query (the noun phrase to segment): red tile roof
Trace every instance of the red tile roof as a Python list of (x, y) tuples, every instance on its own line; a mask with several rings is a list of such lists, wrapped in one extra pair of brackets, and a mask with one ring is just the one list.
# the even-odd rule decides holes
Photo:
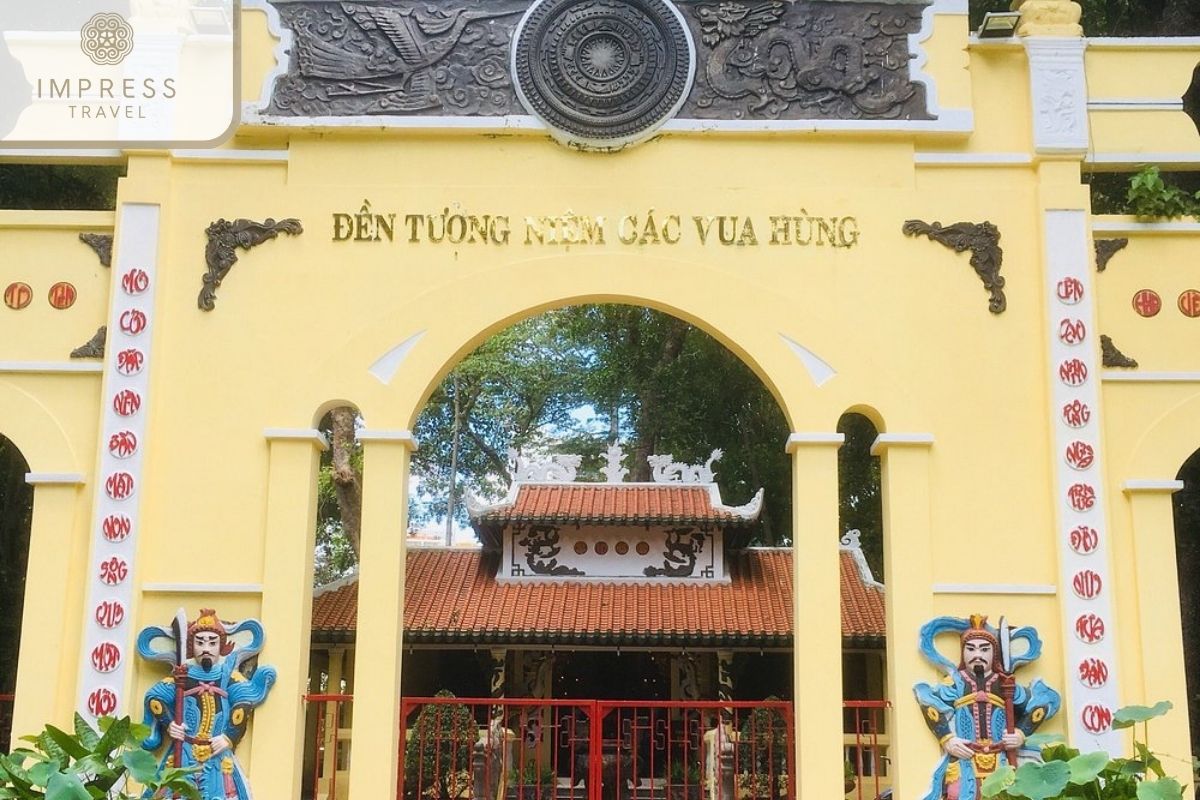
[[(406, 643), (538, 644), (571, 643), (717, 646), (786, 646), (792, 642), (792, 551), (788, 549), (751, 549), (729, 552), (730, 584), (605, 583), (565, 580), (530, 583), (496, 581), (488, 556), (479, 550), (411, 548), (408, 552), (404, 622)], [(840, 569), (842, 602), (841, 623), (843, 638), (866, 643), (879, 643), (885, 633), (883, 590), (878, 584), (867, 585), (852, 551), (842, 550)], [(349, 578), (318, 591), (313, 598), (313, 639), (325, 642), (350, 641), (354, 638), (357, 609), (357, 578)]]
[(755, 524), (758, 514), (736, 514), (727, 506), (714, 506), (708, 485), (670, 484), (612, 484), (560, 483), (556, 484), (520, 484), (515, 499), (510, 505), (492, 506), (475, 517), (479, 522), (489, 524), (513, 522), (572, 522), (617, 525), (665, 523), (670, 524), (688, 524), (716, 523), (726, 526), (749, 526)]

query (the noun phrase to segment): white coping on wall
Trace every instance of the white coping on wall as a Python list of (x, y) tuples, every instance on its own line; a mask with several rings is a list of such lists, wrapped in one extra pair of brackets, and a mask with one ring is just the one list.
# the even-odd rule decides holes
[(1004, 595), (1057, 595), (1057, 587), (1052, 584), (1000, 584), (968, 583), (935, 583), (932, 588), (934, 594), (981, 594)]
[(261, 594), (263, 590), (262, 583), (183, 583), (161, 582), (159, 583), (147, 583), (142, 586), (142, 593), (201, 594)]
[(914, 163), (919, 166), (930, 166), (934, 167), (967, 165), (972, 166), (1001, 166), (999, 167), (1030, 165), (1033, 163), (1033, 157), (1027, 153), (1013, 152), (1009, 153), (1001, 152), (996, 153), (932, 152), (916, 152), (914, 156)]
[(789, 454), (803, 446), (812, 445), (836, 445), (840, 447), (845, 442), (845, 435), (837, 432), (828, 433), (824, 432), (792, 432), (786, 441), (785, 450)]
[(1182, 99), (1166, 98), (1098, 98), (1088, 100), (1087, 107), (1089, 111), (1179, 111), (1183, 109)]
[(85, 483), (85, 477), (82, 473), (52, 472), (30, 472), (25, 474), (25, 483), (31, 485), (81, 485)]
[(1090, 37), (1085, 40), (1089, 48), (1114, 49), (1120, 48), (1135, 49), (1200, 49), (1200, 37)]
[(62, 374), (79, 373), (99, 374), (103, 372), (104, 366), (102, 362), (96, 361), (61, 362), (39, 361), (0, 361), (0, 373), (58, 373)]
[(1124, 482), (1122, 488), (1125, 493), (1136, 493), (1140, 492), (1153, 493), (1174, 493), (1185, 488), (1184, 482), (1180, 480), (1146, 479), (1132, 479)]
[(870, 455), (877, 455), (891, 446), (932, 446), (935, 440), (933, 433), (882, 433), (877, 436), (870, 449)]
[(414, 450), (418, 449), (419, 445), (412, 432), (407, 430), (360, 429), (355, 435), (358, 442), (394, 442), (404, 444)]
[(1155, 372), (1129, 372), (1112, 370), (1102, 372), (1101, 381), (1106, 382), (1157, 383), (1200, 382), (1200, 372), (1169, 372), (1165, 371)]
[(176, 160), (196, 160), (214, 162), (247, 163), (289, 163), (289, 149), (218, 149), (183, 149), (171, 151), (171, 157)]
[(1090, 153), (1085, 156), (1085, 163), (1095, 165), (1119, 165), (1138, 166), (1151, 164), (1164, 165), (1191, 165), (1200, 163), (1200, 151), (1185, 151), (1183, 152), (1124, 152)]
[(107, 162), (123, 161), (125, 157), (124, 151), (116, 149), (74, 149), (20, 148), (0, 148), (0, 160), (9, 159), (13, 160), (44, 161), (54, 161), (58, 162), (99, 160)]
[(1100, 232), (1123, 233), (1191, 233), (1200, 232), (1200, 222), (1148, 222), (1108, 221), (1101, 219), (1094, 219), (1091, 226), (1093, 231)]
[(329, 446), (327, 439), (319, 430), (311, 428), (265, 428), (263, 432), (265, 438), (269, 441), (282, 440), (307, 441), (316, 444), (323, 450), (327, 450)]

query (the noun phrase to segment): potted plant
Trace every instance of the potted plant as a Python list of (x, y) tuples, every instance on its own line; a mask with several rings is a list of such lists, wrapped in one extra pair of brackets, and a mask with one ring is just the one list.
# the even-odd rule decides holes
[[(984, 781), (981, 788), (982, 797), (998, 800), (1058, 800), (1062, 798), (1084, 798), (1094, 800), (1183, 800), (1182, 784), (1165, 774), (1160, 758), (1148, 748), (1147, 721), (1164, 714), (1173, 706), (1165, 700), (1152, 707), (1130, 706), (1118, 710), (1113, 717), (1112, 728), (1132, 728), (1135, 758), (1112, 758), (1105, 752), (1084, 753), (1060, 743), (1048, 743), (1043, 748), (1043, 762), (1001, 767)], [(1143, 738), (1138, 741), (1135, 725), (1143, 722)], [(1027, 744), (1040, 744), (1045, 740), (1041, 737), (1031, 737)]]
[(787, 764), (789, 741), (787, 722), (775, 708), (757, 708), (744, 717), (737, 741), (739, 774), (738, 787), (751, 797), (760, 800), (777, 800), (787, 796)]
[(695, 761), (686, 762), (682, 758), (671, 761), (668, 777), (668, 793), (671, 800), (699, 800), (702, 777), (699, 764)]
[(146, 791), (146, 796), (200, 799), (199, 793), (189, 777), (197, 768), (169, 768), (159, 773), (157, 759), (140, 745), (151, 731), (145, 726), (133, 724), (128, 716), (119, 719), (101, 718), (98, 731), (76, 713), (73, 733), (49, 725), (38, 735), (21, 737), (32, 747), (17, 747), (6, 755), (0, 753), (0, 797), (18, 800), (124, 800), (142, 796), (141, 791), (134, 793), (127, 786), (127, 778), (136, 781)]
[(517, 780), (512, 796), (517, 800), (552, 800), (557, 782), (557, 775), (554, 769), (548, 766), (538, 764), (535, 760), (531, 759), (525, 763), (524, 767), (517, 775)]
[(849, 759), (844, 761), (844, 791), (847, 795), (856, 788), (857, 782), (857, 776), (855, 768)]
[[(405, 749), (404, 774), (404, 793), (406, 800), (456, 800), (469, 794), (471, 786), (470, 768), (474, 745), (478, 737), (478, 729), (470, 709), (462, 703), (428, 703), (421, 708), (409, 733)], [(435, 697), (454, 698), (453, 693), (442, 689)]]

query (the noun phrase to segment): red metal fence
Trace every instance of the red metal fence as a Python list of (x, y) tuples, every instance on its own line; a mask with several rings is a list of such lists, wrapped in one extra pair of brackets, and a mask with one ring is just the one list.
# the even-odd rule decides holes
[(888, 751), (890, 740), (885, 728), (886, 712), (891, 704), (886, 700), (847, 700), (843, 702), (844, 712), (844, 736), (843, 743), (847, 769), (846, 785), (847, 796), (860, 800), (874, 800), (882, 795), (891, 785)]
[[(793, 709), (788, 701), (611, 701), (434, 697), (402, 699), (397, 800), (794, 800)], [(347, 800), (352, 695), (310, 695), (305, 698), (316, 717), (310, 753), (311, 784), (305, 796), (314, 800)], [(847, 798), (874, 800), (891, 785), (887, 768), (886, 701), (845, 701), (846, 724), (843, 740), (847, 765)]]

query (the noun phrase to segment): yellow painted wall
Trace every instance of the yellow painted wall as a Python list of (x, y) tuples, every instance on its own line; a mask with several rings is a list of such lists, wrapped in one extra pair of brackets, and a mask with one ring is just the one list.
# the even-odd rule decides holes
[[(584, 302), (629, 302), (669, 311), (706, 329), (744, 358), (774, 392), (794, 432), (827, 435), (851, 406), (872, 410), (885, 434), (931, 434), (932, 444), (886, 448), (890, 651), (899, 798), (923, 793), (938, 752), (906, 688), (937, 676), (916, 652), (917, 625), (934, 615), (985, 612), (1039, 628), (1046, 654), (1028, 673), (1060, 688), (1073, 678), (1065, 661), (1061, 596), (934, 591), (938, 583), (1059, 584), (1051, 419), (1042, 220), (1046, 208), (1087, 208), (1079, 183), (1080, 152), (1058, 164), (1032, 152), (1027, 64), (1020, 46), (965, 46), (965, 19), (946, 16), (928, 47), (944, 106), (975, 102), (975, 132), (960, 134), (671, 134), (614, 155), (565, 150), (540, 133), (245, 130), (227, 149), (285, 150), (287, 161), (201, 161), (164, 152), (133, 154), (117, 202), (157, 203), (163, 210), (134, 625), (165, 624), (177, 607), (215, 606), (225, 618), (263, 615), (269, 639), (261, 661), (281, 668), (280, 681), (239, 752), (262, 797), (296, 796), (306, 661), (315, 447), (269, 436), (268, 429), (309, 430), (330, 405), (349, 401), (361, 410), (370, 433), (411, 429), (427, 395), (459, 358), (504, 326), (549, 308)], [(113, 216), (45, 214), (0, 214), (0, 278), (36, 275), (34, 308), (0, 315), (0, 430), (18, 442), (34, 470), (82, 473), (81, 489), (38, 489), (37, 520), (57, 520), (67, 545), (56, 558), (31, 562), (30, 586), (69, 585), (54, 618), (25, 627), (36, 652), (61, 642), (59, 671), (23, 668), (19, 721), (66, 720), (74, 701), (84, 571), (87, 566), (101, 405), (99, 374), (21, 372), (14, 361), (62, 361), (106, 319), (110, 276), (75, 234), (113, 225)], [(1102, 397), (1115, 600), (1123, 699), (1177, 701), (1168, 741), (1177, 746), (1186, 727), (1178, 687), (1182, 665), (1153, 657), (1146, 636), (1178, 637), (1169, 617), (1147, 632), (1153, 604), (1176, 602), (1145, 591), (1150, 544), (1165, 542), (1160, 508), (1124, 493), (1127, 478), (1168, 479), (1200, 441), (1194, 420), (1200, 381), (1105, 385)], [(394, 781), (395, 707), (408, 444), (384, 439), (367, 442), (361, 605), (374, 611), (362, 624), (354, 684), (376, 700), (356, 712), (352, 796), (382, 797)], [(1167, 302), (1195, 253), (1194, 233), (1138, 237), (1097, 280), (1099, 325), (1150, 370), (1195, 370), (1195, 321), (1129, 319), (1127, 298), (1135, 282), (1155, 282)], [(799, 443), (795, 456), (798, 573), (814, 576), (797, 595), (797, 619), (816, 619), (836, 602), (836, 559), (830, 442)], [(797, 649), (802, 799), (811, 800), (840, 786), (840, 665), (835, 628), (824, 647)], [(1001, 230), (1008, 309), (996, 316), (966, 254), (900, 231), (907, 219), (992, 222)], [(220, 218), (299, 218), (305, 229), (243, 252), (217, 292), (215, 311), (197, 310), (208, 224)], [(507, 245), (409, 242), (403, 216), (444, 212), (508, 215), (513, 237)], [(853, 216), (860, 237), (848, 248), (771, 244), (770, 215)], [(524, 216), (604, 215), (605, 245), (524, 244)], [(334, 214), (357, 214), (366, 199), (375, 213), (398, 215), (394, 241), (334, 241)], [(273, 46), (261, 14), (246, 13), (243, 94), (255, 98)], [(680, 216), (679, 244), (623, 244), (618, 240), (623, 216)], [(721, 214), (752, 218), (758, 244), (701, 244), (692, 217)], [(60, 273), (77, 282), (81, 300), (67, 313), (48, 310), (37, 286)], [(922, 154), (1028, 154), (1028, 163), (933, 165)], [(783, 336), (830, 364), (837, 376), (818, 387)], [(420, 336), (386, 383), (368, 371), (388, 351)], [(163, 672), (139, 662), (131, 689), (135, 698)], [(1088, 68), (1119, 89), (1107, 57), (1089, 58)], [(243, 589), (205, 594), (177, 586), (238, 583)]]

